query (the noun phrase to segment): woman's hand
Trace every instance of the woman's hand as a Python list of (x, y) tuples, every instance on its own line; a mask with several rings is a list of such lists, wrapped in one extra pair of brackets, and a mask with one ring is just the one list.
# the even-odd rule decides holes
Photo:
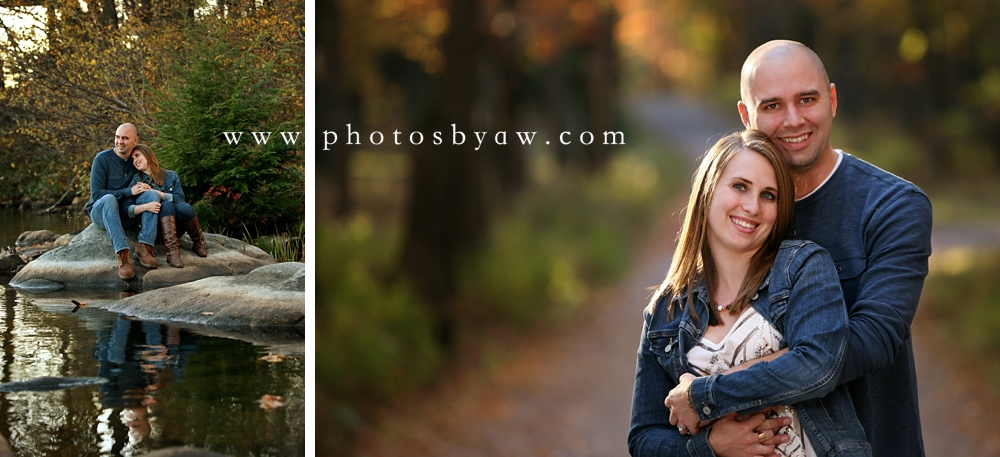
[(665, 406), (670, 409), (670, 424), (677, 425), (681, 434), (697, 434), (702, 425), (699, 417), (693, 409), (690, 403), (690, 392), (691, 382), (697, 377), (692, 374), (686, 373), (680, 376), (678, 385), (670, 391), (664, 402)]
[(141, 182), (137, 182), (136, 184), (132, 186), (131, 191), (132, 195), (138, 195), (142, 193), (151, 189), (150, 185), (146, 183)]
[(136, 205), (133, 210), (134, 214), (137, 215), (147, 211), (155, 214), (159, 213), (161, 206), (161, 202), (150, 202), (145, 204), (140, 205)]

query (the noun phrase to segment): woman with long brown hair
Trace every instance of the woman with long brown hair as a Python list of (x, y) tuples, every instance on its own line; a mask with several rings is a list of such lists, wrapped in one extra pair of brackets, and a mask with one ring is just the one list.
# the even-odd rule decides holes
[[(173, 171), (162, 168), (151, 148), (144, 144), (137, 144), (132, 151), (133, 164), (138, 171), (130, 186), (140, 182), (149, 183), (150, 189), (145, 192), (155, 192), (159, 198), (159, 232), (167, 249), (167, 262), (172, 266), (180, 268), (184, 266), (180, 258), (179, 239), (186, 232), (190, 235), (192, 242), (192, 249), (199, 257), (206, 257), (208, 252), (197, 216), (193, 207), (185, 201), (185, 196), (178, 175)], [(129, 207), (128, 213), (137, 215), (147, 209), (140, 205)]]
[(794, 184), (783, 156), (765, 134), (751, 130), (725, 136), (706, 153), (695, 175), (686, 213), (669, 273), (647, 307), (637, 361), (628, 448), (633, 456), (669, 456), (690, 455), (871, 456), (871, 451), (845, 386), (835, 386), (846, 348), (848, 332), (846, 309), (835, 267), (828, 253), (813, 242), (785, 239), (792, 226), (794, 211)]

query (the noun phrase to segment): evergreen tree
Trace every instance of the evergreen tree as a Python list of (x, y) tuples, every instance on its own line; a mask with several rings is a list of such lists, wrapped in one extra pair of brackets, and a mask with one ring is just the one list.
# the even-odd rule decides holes
[[(163, 165), (179, 174), (189, 200), (195, 206), (202, 224), (215, 231), (232, 234), (241, 234), (248, 230), (250, 235), (293, 229), (304, 218), (304, 177), (301, 133), (302, 118), (283, 119), (281, 107), (285, 93), (296, 93), (288, 88), (293, 82), (280, 80), (276, 61), (261, 61), (261, 56), (282, 54), (255, 52), (275, 43), (262, 33), (252, 42), (231, 43), (227, 39), (227, 26), (216, 23), (217, 29), (203, 23), (191, 28), (189, 40), (203, 44), (191, 48), (162, 91), (155, 91), (160, 109), (157, 115), (157, 150)], [(284, 137), (280, 132), (293, 132)]]

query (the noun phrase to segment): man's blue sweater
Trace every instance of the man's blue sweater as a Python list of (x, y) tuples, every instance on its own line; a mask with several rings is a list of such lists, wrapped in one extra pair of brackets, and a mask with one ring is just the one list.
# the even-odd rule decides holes
[(813, 194), (797, 202), (792, 238), (812, 240), (829, 251), (837, 267), (849, 315), (850, 334), (847, 355), (840, 382), (848, 384), (857, 413), (876, 457), (924, 456), (919, 416), (917, 387), (910, 328), (917, 307), (931, 252), (932, 209), (927, 196), (915, 185), (844, 152), (842, 162), (830, 179)]

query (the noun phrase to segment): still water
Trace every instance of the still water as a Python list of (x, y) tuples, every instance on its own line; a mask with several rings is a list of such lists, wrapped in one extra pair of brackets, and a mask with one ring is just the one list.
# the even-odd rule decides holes
[[(0, 292), (0, 384), (44, 377), (100, 377), (104, 383), (46, 391), (0, 392), (0, 435), (7, 437), (17, 456), (133, 456), (170, 446), (194, 446), (234, 456), (301, 456), (305, 454), (305, 357), (301, 335), (277, 332), (266, 338), (245, 338), (224, 330), (182, 326), (135, 320), (101, 309), (120, 296), (103, 292), (75, 292), (56, 295), (28, 295), (5, 286)], [(64, 216), (38, 216), (0, 209), (0, 246), (12, 245), (21, 231), (47, 229), (60, 233), (78, 230), (80, 222)], [(282, 395), (285, 405), (271, 410), (259, 407), (263, 395)], [(261, 359), (269, 354), (285, 355), (279, 362)], [(71, 299), (86, 301), (86, 306), (75, 311)], [(0, 276), (5, 285), (11, 278)]]

